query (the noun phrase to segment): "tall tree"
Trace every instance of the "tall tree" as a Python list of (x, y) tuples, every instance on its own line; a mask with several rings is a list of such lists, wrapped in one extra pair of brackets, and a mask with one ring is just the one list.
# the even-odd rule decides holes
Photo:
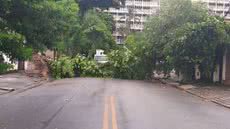
[(222, 18), (215, 17), (208, 14), (208, 10), (198, 3), (193, 3), (189, 0), (166, 0), (166, 2), (163, 2), (161, 8), (159, 15), (151, 19), (146, 28), (146, 35), (149, 43), (151, 47), (151, 53), (152, 54), (148, 55), (153, 57), (153, 66), (157, 69), (165, 71), (166, 73), (172, 70), (172, 68), (176, 68), (176, 70), (182, 72), (184, 76), (188, 75), (188, 79), (192, 79), (192, 75), (194, 75), (194, 68), (195, 64), (200, 64), (204, 76), (211, 80), (211, 74), (214, 70), (215, 54), (216, 48), (219, 44), (228, 43), (228, 39), (229, 33), (226, 32), (225, 24)]
[[(77, 22), (78, 4), (73, 0), (43, 0), (39, 1), (33, 0), (9, 0), (11, 1), (0, 0), (0, 20), (5, 22), (0, 22), (1, 26), (4, 28), (8, 28), (8, 34), (14, 36), (16, 34), (21, 35), (25, 38), (22, 40), (15, 40), (23, 45), (14, 45), (19, 47), (23, 46), (32, 48), (37, 51), (42, 51), (46, 49), (51, 49), (56, 48), (55, 46), (66, 39), (71, 39), (66, 37), (71, 37), (72, 31), (77, 28), (75, 26)], [(2, 44), (5, 44), (9, 41), (2, 37)], [(16, 49), (11, 49), (11, 53), (15, 53)], [(25, 60), (22, 58), (17, 58), (20, 60)], [(23, 55), (23, 53), (18, 53), (19, 55)], [(1, 49), (5, 48), (6, 47), (1, 47)], [(4, 50), (0, 50), (0, 51), (4, 52)]]
[(7, 56), (13, 61), (18, 60), (16, 59), (22, 60), (30, 58), (32, 51), (32, 49), (26, 46), (24, 42), (25, 40), (24, 36), (11, 30), (6, 26), (6, 22), (1, 19), (0, 20), (0, 57), (3, 54)]
[(107, 18), (105, 18), (104, 13), (102, 18), (102, 13), (104, 12), (98, 12), (94, 10), (89, 10), (85, 15), (82, 22), (81, 29), (81, 30), (75, 38), (76, 40), (77, 52), (83, 54), (87, 55), (85, 56), (93, 57), (94, 52), (95, 54), (96, 49), (105, 49), (103, 50), (108, 51), (111, 49), (115, 47), (115, 43), (114, 39), (112, 35), (110, 22), (107, 21)]
[(57, 1), (51, 0), (43, 0), (39, 1), (29, 0), (17, 0), (7, 1), (1, 0), (0, 2), (2, 3), (0, 8), (2, 9), (0, 13), (1, 18), (5, 20), (11, 29), (25, 36), (26, 42), (27, 45), (31, 46), (36, 49), (52, 48), (52, 47), (57, 40), (60, 40), (61, 35), (73, 27), (69, 27), (76, 21), (78, 11), (78, 7), (77, 3), (73, 0), (61, 0)]

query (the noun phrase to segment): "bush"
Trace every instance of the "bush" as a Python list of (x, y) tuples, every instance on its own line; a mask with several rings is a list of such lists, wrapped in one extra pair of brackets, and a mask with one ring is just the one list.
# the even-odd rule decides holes
[(14, 67), (10, 64), (6, 63), (0, 63), (0, 74), (2, 74), (8, 71)]
[(95, 61), (89, 61), (91, 60), (87, 61), (85, 67), (83, 67), (83, 71), (81, 75), (83, 76), (96, 77), (103, 77), (103, 75), (102, 71), (98, 65)]
[(110, 67), (110, 68), (112, 72), (112, 76), (115, 78), (130, 79), (134, 79), (134, 73), (133, 69), (132, 69), (136, 62), (136, 58), (135, 58), (130, 50), (125, 47), (121, 48), (122, 49), (112, 51), (108, 56)]
[[(150, 54), (146, 53), (146, 51), (147, 49), (142, 36), (138, 34), (132, 34), (134, 35), (129, 35), (126, 39), (125, 44), (126, 45), (117, 50), (112, 51), (108, 56), (110, 68), (110, 70), (112, 73), (112, 77), (116, 78), (127, 79), (132, 79), (139, 80), (150, 79), (152, 74), (152, 57), (148, 56)], [(142, 42), (138, 40), (143, 40)]]
[(76, 57), (72, 59), (73, 63), (74, 63), (75, 73), (77, 75), (79, 75), (83, 77), (103, 77), (103, 73), (100, 66), (93, 60), (90, 60), (90, 59), (83, 56), (77, 55)]
[(80, 77), (78, 76), (85, 77), (102, 77), (105, 75), (102, 71), (100, 65), (95, 62), (94, 60), (90, 60), (90, 59), (83, 56), (77, 55), (76, 57), (72, 58), (64, 56), (60, 58), (56, 61), (54, 61), (50, 64), (50, 68), (52, 73), (52, 76), (57, 79), (64, 78), (70, 78), (75, 76)]
[(63, 56), (65, 57), (61, 57), (56, 61), (51, 62), (50, 66), (51, 70), (52, 76), (57, 79), (64, 78), (74, 77), (74, 66), (72, 61), (71, 58), (67, 57)]

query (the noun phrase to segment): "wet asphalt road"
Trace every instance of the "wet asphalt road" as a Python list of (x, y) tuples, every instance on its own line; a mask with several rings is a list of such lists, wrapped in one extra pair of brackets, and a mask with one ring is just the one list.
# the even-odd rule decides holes
[(60, 80), (17, 94), (13, 93), (0, 96), (0, 129), (230, 129), (230, 110), (210, 102), (204, 101), (187, 93), (178, 90), (171, 87), (165, 87), (164, 85), (138, 81), (113, 80), (109, 79), (77, 78), (79, 79), (72, 79)]

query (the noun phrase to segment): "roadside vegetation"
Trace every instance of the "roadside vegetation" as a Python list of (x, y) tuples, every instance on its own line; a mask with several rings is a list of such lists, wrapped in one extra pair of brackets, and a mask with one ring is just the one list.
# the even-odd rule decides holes
[[(18, 61), (23, 63), (23, 61), (31, 59), (32, 53), (43, 52), (48, 49), (56, 52), (55, 56), (58, 58), (64, 55), (71, 57), (81, 54), (92, 59), (94, 51), (98, 48), (103, 49), (108, 52), (115, 47), (115, 42), (112, 36), (113, 17), (109, 15), (93, 8), (93, 1), (63, 0), (42, 0), (38, 1), (24, 0), (0, 0), (0, 57), (3, 59), (3, 54), (10, 58), (12, 62)], [(107, 1), (112, 4), (107, 4), (102, 2), (98, 2), (97, 7), (104, 7), (113, 6), (113, 2)], [(3, 60), (0, 60), (1, 72), (6, 71), (5, 66), (9, 65)], [(79, 9), (79, 8), (84, 9), (84, 11)], [(83, 3), (87, 1), (87, 4)]]
[[(229, 47), (230, 39), (230, 25), (224, 21), (224, 19), (220, 17), (212, 15), (201, 3), (193, 3), (189, 0), (164, 0), (161, 4), (161, 8), (158, 15), (150, 17), (145, 27), (144, 32), (138, 33), (131, 33), (127, 36), (124, 47), (112, 54), (118, 54), (112, 58), (121, 61), (115, 69), (119, 74), (121, 78), (138, 79), (148, 79), (153, 75), (153, 71), (158, 71), (163, 72), (167, 77), (171, 71), (174, 70), (179, 74), (183, 75), (184, 77), (182, 81), (191, 81), (195, 79), (195, 65), (198, 65), (201, 72), (201, 80), (206, 81), (211, 81), (214, 72), (216, 68), (216, 64), (221, 61), (220, 57), (223, 57), (224, 51)], [(120, 57), (118, 53), (124, 53)]]
[[(110, 77), (128, 79), (149, 79), (153, 76), (153, 71), (162, 71), (167, 76), (173, 69), (179, 74), (184, 74), (185, 81), (194, 80), (194, 66), (199, 65), (203, 80), (211, 80), (217, 63), (230, 42), (230, 25), (225, 22), (223, 18), (211, 15), (209, 11), (201, 3), (193, 3), (189, 0), (162, 0), (161, 7), (157, 14), (149, 18), (146, 24), (143, 32), (132, 32), (128, 24), (124, 31), (126, 36), (123, 46), (117, 46), (112, 35), (114, 27), (113, 17), (99, 9), (94, 7), (93, 1), (57, 0), (59, 1), (49, 0), (34, 1), (28, 0), (14, 0), (10, 1), (0, 0), (0, 58), (4, 52), (12, 61), (24, 61), (30, 59), (33, 52), (42, 52), (48, 49), (55, 51), (55, 60), (50, 63), (50, 70), (54, 78), (63, 78), (80, 76), (84, 77), (88, 76), (93, 77)], [(108, 56), (108, 63), (104, 64), (98, 64), (93, 60), (96, 49), (103, 49)], [(11, 67), (2, 60), (0, 60), (0, 73)], [(94, 6), (104, 8), (112, 6), (112, 2), (111, 4), (101, 2)]]
[(78, 55), (73, 58), (72, 58), (65, 56), (59, 58), (58, 60), (51, 62), (50, 67), (51, 65), (51, 73), (54, 78), (58, 79), (63, 78), (80, 77), (103, 77), (105, 76), (103, 72), (102, 65), (100, 66), (93, 60), (80, 55)]
[(162, 3), (162, 9), (157, 17), (151, 18), (149, 22), (146, 26), (146, 30), (145, 34), (151, 49), (151, 55), (147, 55), (153, 57), (153, 68), (157, 70), (162, 70), (167, 74), (173, 69), (180, 73), (185, 77), (185, 81), (194, 79), (194, 66), (197, 65), (200, 67), (202, 80), (212, 80), (212, 75), (216, 67), (215, 66), (217, 62), (218, 58), (218, 53), (222, 55), (227, 46), (230, 42), (229, 24), (225, 23), (223, 18), (216, 16), (210, 15), (210, 13), (202, 4), (198, 3), (193, 3), (188, 0), (166, 0), (165, 3)]

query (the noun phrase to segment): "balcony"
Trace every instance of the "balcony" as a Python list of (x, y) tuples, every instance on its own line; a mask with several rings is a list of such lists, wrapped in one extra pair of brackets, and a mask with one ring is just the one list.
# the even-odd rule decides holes
[(229, 0), (201, 0), (206, 3), (211, 3), (216, 4), (217, 3), (224, 4), (228, 4), (229, 2)]
[(132, 26), (131, 24), (131, 29), (134, 30), (143, 30), (144, 26), (140, 24), (133, 24)]
[(111, 13), (128, 13), (128, 9), (126, 8), (122, 8), (118, 9), (114, 8), (109, 8), (108, 12)]
[(158, 3), (153, 1), (148, 2), (146, 1), (134, 1), (136, 2), (127, 0), (126, 2), (126, 6), (133, 6), (146, 7), (159, 7)]

